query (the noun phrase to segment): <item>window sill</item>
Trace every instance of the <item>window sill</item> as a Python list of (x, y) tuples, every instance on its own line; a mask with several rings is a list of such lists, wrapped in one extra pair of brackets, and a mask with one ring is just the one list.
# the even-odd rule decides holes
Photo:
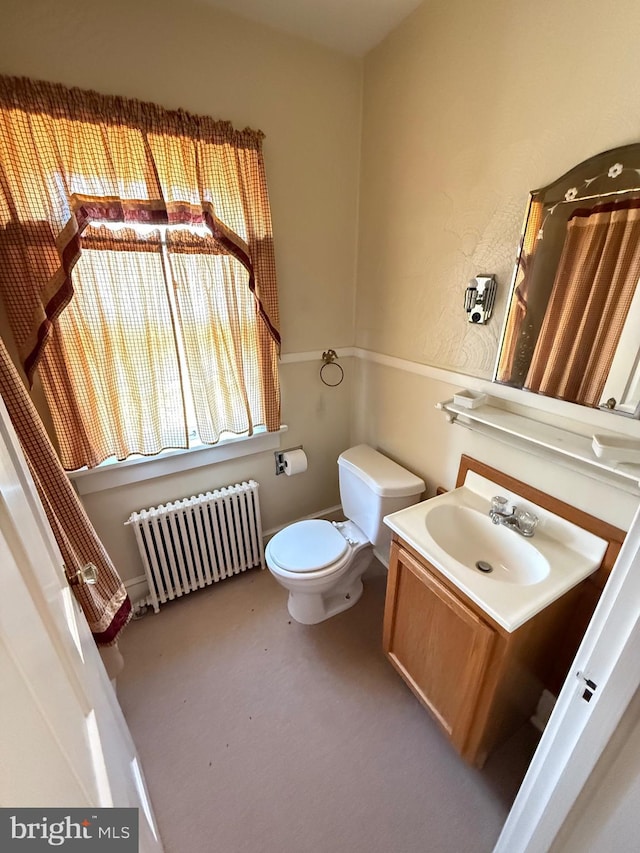
[(84, 495), (179, 472), (185, 471), (229, 460), (280, 448), (280, 436), (289, 428), (284, 424), (279, 431), (269, 433), (265, 432), (248, 437), (233, 438), (222, 441), (214, 446), (203, 446), (185, 450), (167, 451), (156, 457), (136, 458), (87, 470), (68, 472), (68, 476), (80, 495)]

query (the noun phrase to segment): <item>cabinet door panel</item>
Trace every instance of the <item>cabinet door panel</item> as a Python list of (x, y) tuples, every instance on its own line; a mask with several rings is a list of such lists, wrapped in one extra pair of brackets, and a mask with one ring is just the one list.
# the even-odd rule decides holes
[(428, 707), (459, 749), (463, 748), (465, 739), (476, 705), (494, 634), (492, 629), (487, 625), (406, 551), (394, 545), (390, 569), (385, 625), (384, 648), (390, 659), (422, 702)]

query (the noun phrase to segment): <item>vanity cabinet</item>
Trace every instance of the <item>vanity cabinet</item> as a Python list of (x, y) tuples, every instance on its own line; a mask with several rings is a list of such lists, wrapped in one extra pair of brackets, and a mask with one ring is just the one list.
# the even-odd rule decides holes
[(458, 749), (462, 750), (489, 660), (494, 638), (492, 629), (444, 585), (429, 568), (401, 547), (393, 545), (385, 618), (384, 649), (394, 665), (421, 701), (432, 713)]
[(431, 713), (462, 757), (478, 767), (482, 766), (491, 749), (507, 738), (534, 713), (549, 670), (555, 661), (554, 649), (561, 641), (561, 634), (579, 592), (578, 586), (513, 632), (508, 632), (492, 620), (402, 539), (394, 535), (391, 550), (384, 618), (383, 648), (390, 661), (422, 703)]

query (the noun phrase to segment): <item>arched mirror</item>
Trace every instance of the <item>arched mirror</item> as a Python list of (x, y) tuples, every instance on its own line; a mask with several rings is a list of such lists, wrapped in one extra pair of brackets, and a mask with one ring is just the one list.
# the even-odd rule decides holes
[(530, 195), (494, 380), (514, 387), (592, 407), (605, 409), (635, 417), (640, 417), (640, 269), (640, 143), (604, 152), (578, 165), (556, 181)]

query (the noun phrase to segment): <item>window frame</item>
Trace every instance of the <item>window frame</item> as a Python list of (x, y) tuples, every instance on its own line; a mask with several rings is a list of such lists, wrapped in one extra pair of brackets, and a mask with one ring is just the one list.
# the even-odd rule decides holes
[(267, 432), (265, 427), (258, 428), (252, 436), (235, 436), (222, 439), (215, 445), (200, 445), (185, 449), (165, 450), (154, 456), (133, 457), (120, 461), (111, 458), (93, 468), (85, 468), (66, 472), (80, 496), (176, 473), (183, 473), (187, 471), (246, 456), (279, 449), (281, 445), (281, 435), (288, 430), (288, 426), (283, 424), (277, 431)]

